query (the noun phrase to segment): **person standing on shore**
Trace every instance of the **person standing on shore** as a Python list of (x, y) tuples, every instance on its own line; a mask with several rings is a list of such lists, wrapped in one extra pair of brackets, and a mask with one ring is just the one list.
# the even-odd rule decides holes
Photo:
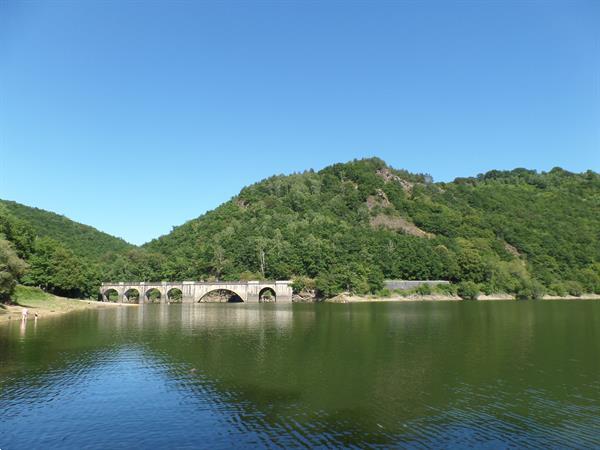
[(28, 316), (28, 310), (27, 308), (23, 308), (22, 313), (22, 319), (23, 321), (27, 320)]

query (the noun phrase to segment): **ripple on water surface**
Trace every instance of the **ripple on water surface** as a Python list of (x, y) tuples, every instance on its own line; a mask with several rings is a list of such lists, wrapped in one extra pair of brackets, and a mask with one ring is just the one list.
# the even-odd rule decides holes
[(381, 447), (397, 446), (423, 448), (502, 447), (587, 448), (600, 447), (600, 366), (599, 349), (600, 302), (504, 303), (475, 304), (275, 305), (150, 305), (138, 308), (89, 311), (21, 326), (17, 322), (0, 328), (0, 448), (90, 448)]

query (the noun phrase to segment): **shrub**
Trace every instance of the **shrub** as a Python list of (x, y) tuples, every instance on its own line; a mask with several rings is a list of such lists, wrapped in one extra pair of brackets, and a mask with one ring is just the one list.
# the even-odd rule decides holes
[(495, 293), (493, 288), (491, 284), (489, 283), (484, 283), (481, 287), (482, 292), (487, 295), (490, 295)]
[(259, 280), (263, 279), (262, 275), (260, 273), (256, 272), (246, 271), (242, 271), (244, 272), (241, 272), (238, 278), (242, 281)]
[(581, 284), (575, 281), (566, 281), (564, 284), (567, 291), (569, 295), (576, 296), (578, 297), (582, 295), (583, 291)]
[(432, 289), (430, 285), (425, 283), (420, 285), (416, 288), (416, 293), (420, 295), (431, 295), (432, 293)]
[(564, 285), (560, 283), (554, 283), (549, 287), (550, 292), (558, 296), (565, 296), (567, 295), (567, 291)]
[(450, 295), (456, 295), (457, 293), (457, 285), (453, 284), (440, 284), (435, 287), (435, 290), (441, 293), (441, 294)]
[(521, 285), (517, 290), (516, 294), (516, 298), (519, 300), (538, 299), (542, 298), (546, 291), (542, 284), (535, 280), (530, 280), (526, 281), (523, 281)]
[(11, 244), (7, 241), (1, 238), (0, 239), (0, 301), (5, 301), (9, 300), (14, 291), (18, 278), (22, 275), (26, 268), (26, 264), (18, 257)]
[(596, 263), (596, 264), (578, 271), (577, 273), (576, 280), (581, 284), (582, 292), (596, 293), (600, 293), (600, 263)]
[(391, 292), (388, 288), (382, 288), (376, 292), (376, 295), (379, 297), (390, 297), (392, 293)]
[(471, 281), (464, 281), (466, 282), (461, 282), (458, 286), (457, 292), (460, 297), (465, 300), (477, 300), (479, 293), (479, 288), (477, 284)]
[(304, 291), (311, 290), (315, 290), (315, 280), (305, 276), (299, 276), (293, 278), (292, 285), (293, 293), (297, 294)]

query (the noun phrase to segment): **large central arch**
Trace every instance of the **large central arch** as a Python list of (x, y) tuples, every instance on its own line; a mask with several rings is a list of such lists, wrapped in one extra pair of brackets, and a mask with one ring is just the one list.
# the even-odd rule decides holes
[(197, 301), (199, 303), (244, 303), (243, 296), (239, 293), (229, 289), (221, 289), (217, 288), (209, 291), (202, 295)]

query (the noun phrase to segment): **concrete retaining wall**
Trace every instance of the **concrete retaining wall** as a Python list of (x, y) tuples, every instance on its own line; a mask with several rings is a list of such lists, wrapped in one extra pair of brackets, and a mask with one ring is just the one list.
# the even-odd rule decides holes
[(432, 286), (443, 284), (450, 284), (450, 282), (445, 280), (384, 280), (384, 287), (390, 290), (410, 290), (426, 284)]

